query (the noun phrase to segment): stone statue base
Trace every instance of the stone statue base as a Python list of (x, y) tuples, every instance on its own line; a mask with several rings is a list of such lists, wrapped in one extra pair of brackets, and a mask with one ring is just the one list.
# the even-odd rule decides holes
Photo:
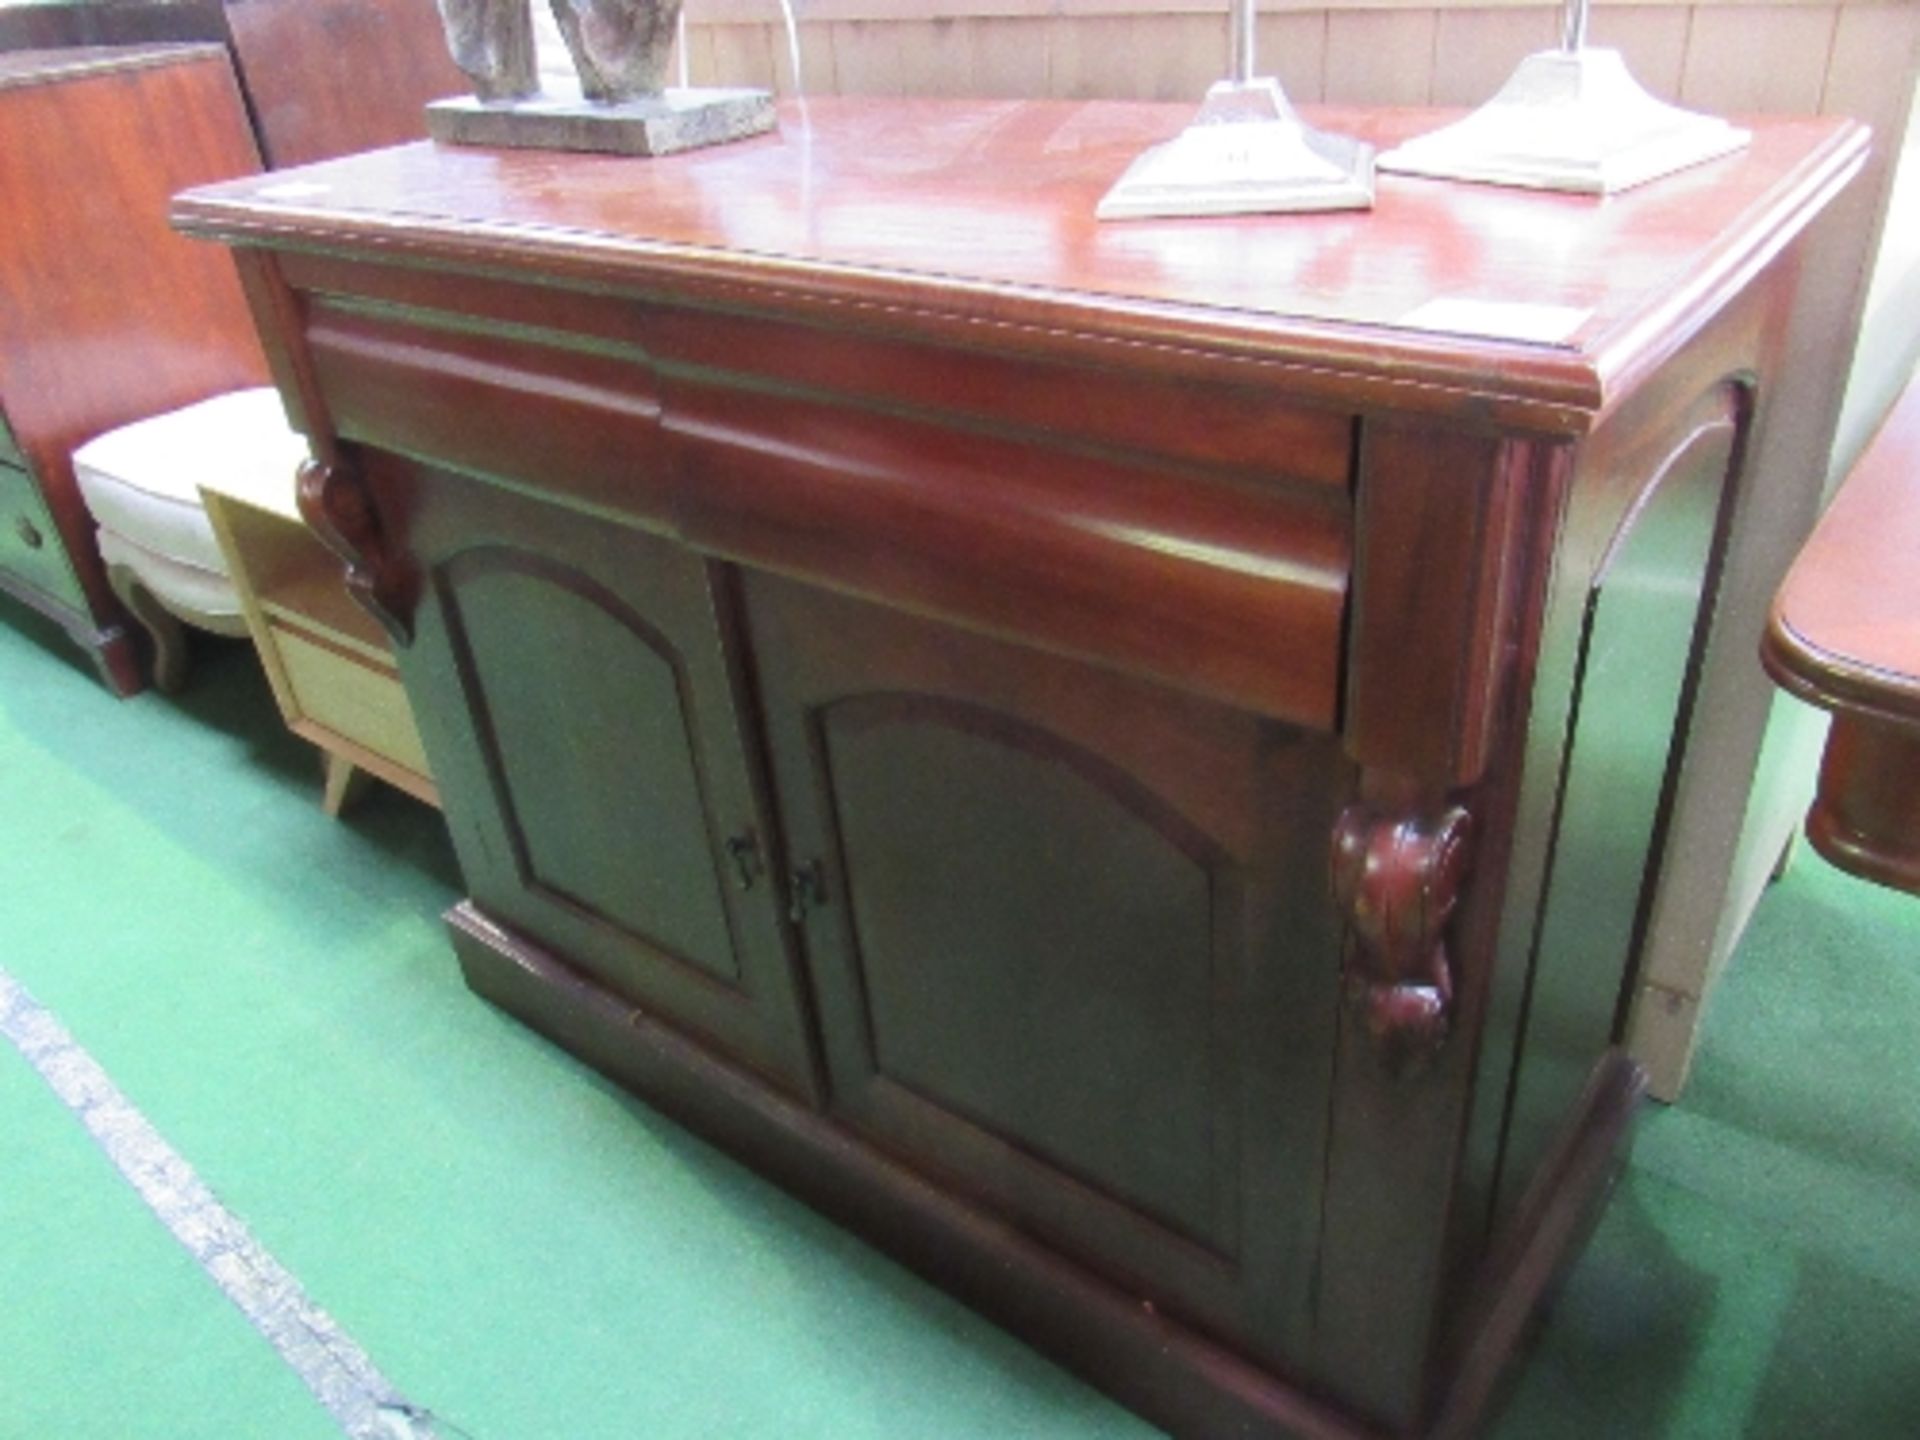
[(485, 102), (470, 96), (433, 102), (426, 109), (428, 134), (441, 142), (479, 146), (556, 149), (642, 156), (656, 156), (733, 141), (772, 130), (777, 122), (771, 94), (753, 89), (670, 89), (655, 97), (611, 104), (592, 103), (577, 94), (542, 94), (518, 100)]

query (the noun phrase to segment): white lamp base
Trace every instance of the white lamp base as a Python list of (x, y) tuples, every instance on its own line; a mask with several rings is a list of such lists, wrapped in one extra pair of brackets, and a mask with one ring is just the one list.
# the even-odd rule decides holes
[(1616, 50), (1585, 48), (1540, 52), (1525, 58), (1495, 98), (1461, 121), (1412, 140), (1379, 156), (1379, 167), (1394, 172), (1590, 194), (1613, 193), (1741, 149), (1750, 142), (1751, 134), (1720, 119), (1670, 106), (1652, 97), (1634, 80)]
[(1373, 149), (1361, 141), (1312, 130), (1299, 119), (1274, 79), (1262, 78), (1243, 83), (1219, 82), (1210, 89), (1199, 114), (1183, 133), (1141, 154), (1095, 208), (1097, 219), (1218, 216), (1257, 213), (1367, 209), (1373, 205)]

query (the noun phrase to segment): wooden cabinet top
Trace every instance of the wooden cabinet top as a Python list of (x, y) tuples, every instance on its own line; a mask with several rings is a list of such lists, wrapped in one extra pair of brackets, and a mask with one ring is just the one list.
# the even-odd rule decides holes
[(66, 81), (82, 77), (212, 59), (226, 60), (223, 47), (212, 44), (159, 44), (140, 46), (106, 46), (0, 52), (0, 91)]
[[(1762, 120), (1750, 151), (1602, 200), (1382, 175), (1372, 213), (1096, 223), (1094, 203), (1137, 153), (1183, 127), (1191, 107), (1104, 102), (823, 99), (785, 108), (776, 135), (656, 160), (414, 144), (183, 197), (174, 214), (184, 228), (234, 241), (391, 255), (733, 306), (803, 312), (891, 331), (938, 332), (969, 346), (1057, 353), (1092, 348), (1100, 362), (1125, 365), (1130, 348), (1164, 371), (1167, 352), (1286, 368), (1295, 390), (1383, 408), (1453, 411), (1531, 428), (1578, 433), (1678, 346), (1790, 239), (1865, 159), (1867, 132), (1848, 120)], [(1438, 112), (1320, 110), (1317, 122), (1387, 143), (1442, 122)]]

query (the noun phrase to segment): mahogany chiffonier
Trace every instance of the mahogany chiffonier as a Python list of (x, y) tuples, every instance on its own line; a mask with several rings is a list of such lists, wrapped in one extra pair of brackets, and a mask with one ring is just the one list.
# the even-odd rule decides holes
[[(1605, 1192), (1640, 1080), (1615, 1043), (1722, 556), (1794, 392), (1777, 377), (1807, 226), (1862, 164), (1866, 135), (1849, 121), (1761, 122), (1751, 151), (1603, 202), (1383, 177), (1374, 213), (1095, 225), (1093, 204), (1137, 152), (1188, 118), (1168, 106), (816, 99), (771, 136), (657, 162), (412, 145), (183, 196), (175, 222), (235, 246), (277, 376), (314, 448), (302, 502), (393, 639), (471, 892), (448, 919), (472, 986), (1183, 1436), (1439, 1435), (1471, 1429), (1540, 1297)], [(1434, 116), (1326, 111), (1321, 122), (1391, 142)]]
[(126, 695), (143, 684), (125, 611), (113, 596), (72, 466), (72, 450), (105, 430), (261, 381), (267, 373), (245, 301), (227, 258), (176, 234), (168, 226), (168, 197), (183, 187), (258, 172), (259, 162), (225, 50), (215, 45), (0, 52), (0, 591), (52, 617), (87, 651), (109, 686)]

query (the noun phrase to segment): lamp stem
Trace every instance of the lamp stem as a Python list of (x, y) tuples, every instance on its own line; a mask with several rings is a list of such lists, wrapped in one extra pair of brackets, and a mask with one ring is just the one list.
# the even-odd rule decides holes
[(1245, 85), (1254, 78), (1255, 62), (1255, 22), (1256, 0), (1233, 0), (1230, 15), (1230, 76), (1235, 83)]
[(1590, 0), (1566, 0), (1563, 22), (1562, 49), (1569, 53), (1577, 52), (1586, 46), (1588, 31)]

